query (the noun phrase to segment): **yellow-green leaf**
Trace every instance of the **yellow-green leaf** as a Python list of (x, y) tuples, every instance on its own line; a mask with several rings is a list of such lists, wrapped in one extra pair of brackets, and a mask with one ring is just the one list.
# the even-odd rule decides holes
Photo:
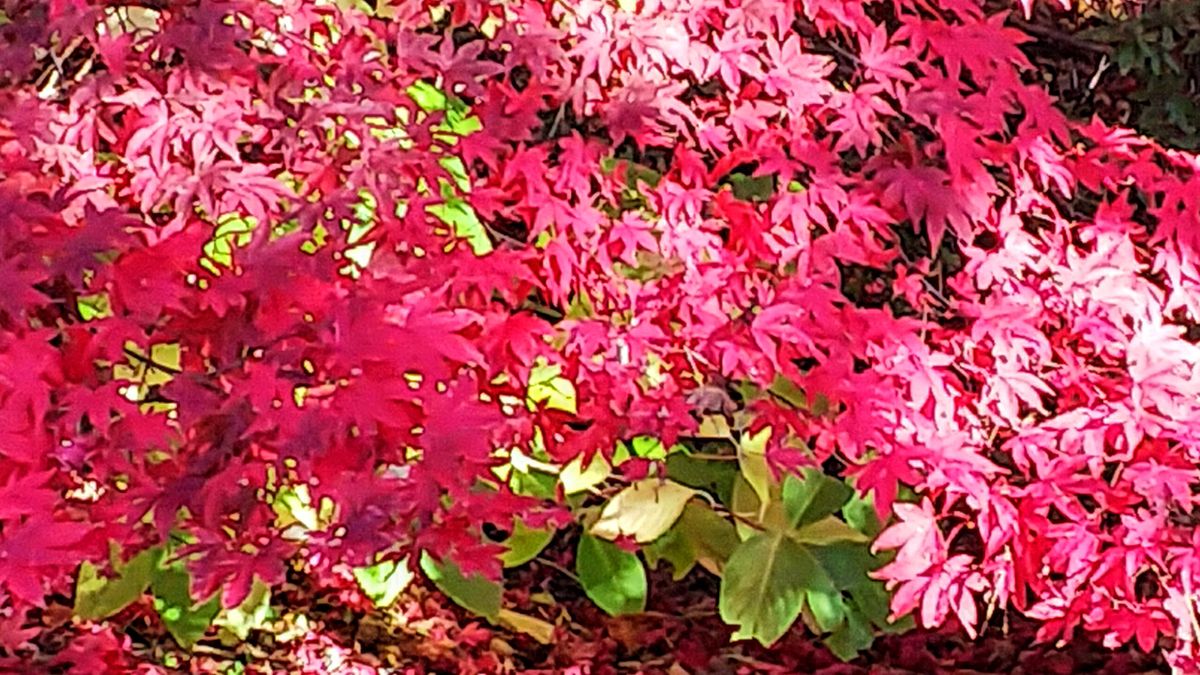
[(570, 495), (585, 491), (605, 481), (611, 474), (612, 468), (608, 461), (601, 454), (596, 453), (585, 469), (582, 465), (582, 456), (577, 456), (565, 466), (559, 476), (565, 494)]
[(506, 609), (501, 609), (498, 615), (498, 623), (504, 627), (528, 635), (541, 644), (546, 645), (553, 643), (555, 629), (554, 625), (537, 618)]
[(500, 558), (504, 567), (517, 567), (533, 559), (543, 550), (553, 537), (554, 530), (550, 528), (529, 528), (521, 521), (517, 519), (511, 534), (504, 542), (508, 549)]
[(721, 619), (736, 628), (732, 639), (754, 638), (767, 647), (783, 636), (799, 615), (812, 593), (837, 593), (832, 580), (806, 548), (779, 531), (761, 533), (740, 544), (728, 561), (721, 584), (718, 602)]
[(163, 554), (162, 547), (154, 547), (141, 552), (125, 564), (116, 566), (115, 575), (110, 578), (101, 577), (95, 567), (87, 561), (82, 563), (77, 577), (74, 608), (74, 614), (83, 620), (100, 620), (117, 613), (141, 597), (150, 585)]
[(654, 478), (646, 478), (627, 487), (611, 499), (604, 507), (599, 518), (590, 530), (593, 535), (610, 540), (623, 536), (633, 537), (638, 543), (646, 543), (655, 540), (668, 530), (679, 518), (687, 502), (695, 495), (696, 491), (673, 481)]
[(370, 566), (356, 567), (353, 571), (355, 578), (363, 592), (373, 602), (376, 607), (385, 608), (391, 605), (408, 586), (416, 575), (408, 567), (408, 558), (397, 561), (387, 560)]
[(817, 546), (838, 542), (866, 543), (870, 539), (844, 522), (834, 516), (828, 516), (822, 520), (802, 526), (789, 535), (798, 542)]
[(771, 427), (766, 427), (757, 433), (743, 436), (738, 448), (738, 459), (742, 474), (758, 498), (761, 506), (764, 507), (771, 502), (776, 490), (776, 482), (766, 460), (765, 454), (766, 446), (772, 432)]
[(246, 640), (250, 632), (263, 627), (270, 616), (270, 606), (271, 590), (269, 586), (256, 577), (253, 581), (251, 591), (245, 600), (238, 607), (222, 610), (212, 622), (221, 630), (222, 643), (230, 644)]
[(547, 364), (543, 362), (536, 365), (531, 369), (527, 393), (527, 398), (530, 409), (535, 409), (537, 404), (545, 403), (546, 408), (559, 410), (572, 414), (577, 412), (576, 390), (574, 384), (568, 379), (561, 375), (561, 366), (556, 364)]

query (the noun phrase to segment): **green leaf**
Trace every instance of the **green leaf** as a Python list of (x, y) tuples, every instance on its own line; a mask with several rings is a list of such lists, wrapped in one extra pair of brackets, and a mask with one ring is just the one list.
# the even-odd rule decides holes
[(424, 81), (417, 81), (406, 89), (408, 96), (423, 110), (427, 112), (447, 110), (447, 97), (440, 89)]
[(510, 535), (503, 543), (509, 548), (500, 558), (502, 563), (505, 568), (520, 566), (534, 559), (550, 542), (554, 534), (554, 530), (550, 528), (540, 528), (536, 529), (527, 527), (521, 520), (517, 520)]
[(185, 649), (190, 649), (198, 640), (204, 636), (220, 609), (220, 592), (203, 603), (195, 603), (190, 595), (190, 576), (183, 563), (178, 563), (159, 571), (153, 580), (151, 585), (155, 598), (154, 605), (164, 625), (179, 645)]
[(276, 493), (271, 503), (272, 508), (276, 515), (275, 525), (282, 530), (297, 524), (307, 531), (315, 531), (321, 529), (321, 520), (317, 509), (313, 506), (310, 492), (307, 485), (282, 486)]
[(494, 248), (483, 225), (472, 206), (460, 197), (443, 194), (443, 203), (426, 205), (427, 212), (451, 227), (455, 236), (466, 240), (475, 254), (481, 256), (491, 252)]
[(853, 494), (853, 490), (843, 482), (825, 475), (819, 470), (810, 468), (804, 470), (801, 477), (790, 475), (786, 477), (782, 491), (782, 496), (789, 524), (795, 527), (817, 522), (837, 512)]
[(576, 571), (585, 592), (596, 605), (611, 615), (639, 613), (645, 610), (647, 591), (647, 581), (644, 566), (636, 554), (626, 552), (613, 544), (585, 533), (581, 535), (576, 554)]
[(832, 580), (808, 549), (778, 531), (760, 533), (740, 544), (726, 564), (719, 595), (719, 613), (725, 622), (735, 627), (734, 639), (754, 638), (765, 646), (771, 645), (786, 633), (804, 608), (810, 595), (816, 593), (835, 593), (836, 589)]
[(612, 468), (609, 463), (601, 454), (596, 453), (586, 468), (582, 468), (582, 455), (578, 455), (564, 467), (559, 476), (565, 494), (570, 495), (585, 491), (607, 479), (611, 474)]
[(696, 553), (689, 536), (680, 529), (680, 523), (678, 523), (661, 537), (642, 548), (648, 566), (652, 569), (657, 569), (658, 563), (664, 560), (671, 564), (672, 570), (672, 578), (676, 581), (683, 579), (697, 563)]
[(116, 575), (111, 578), (100, 577), (95, 567), (87, 562), (82, 563), (78, 574), (75, 593), (74, 614), (79, 618), (87, 620), (99, 620), (112, 616), (137, 600), (149, 587), (164, 553), (162, 547), (153, 547), (136, 555), (127, 564), (115, 566)]
[(439, 165), (449, 173), (453, 179), (458, 189), (463, 192), (470, 192), (471, 186), (469, 175), (467, 174), (465, 165), (459, 157), (453, 156), (445, 156), (438, 160)]
[(874, 505), (873, 499), (870, 495), (863, 497), (856, 494), (842, 507), (842, 514), (845, 520), (849, 525), (870, 538), (877, 536), (883, 530)]
[(204, 255), (200, 262), (207, 269), (214, 274), (220, 275), (220, 268), (232, 269), (234, 260), (233, 254), (236, 249), (245, 246), (252, 241), (253, 232), (257, 226), (257, 218), (233, 212), (219, 215), (213, 235), (203, 246), (202, 250)]
[(712, 573), (720, 575), (729, 559), (740, 543), (735, 527), (729, 520), (718, 514), (710, 507), (697, 501), (693, 501), (688, 503), (675, 528), (685, 534), (695, 553), (696, 562)]
[(639, 543), (648, 543), (663, 535), (678, 519), (688, 501), (696, 494), (694, 490), (673, 481), (647, 477), (627, 487), (612, 498), (604, 507), (599, 518), (589, 530), (593, 535), (610, 540), (623, 536), (629, 536)]
[(741, 541), (732, 522), (717, 513), (705, 503), (694, 500), (688, 503), (678, 521), (664, 536), (643, 548), (648, 564), (655, 568), (659, 560), (665, 560), (672, 564), (674, 580), (681, 580), (697, 563), (716, 576), (721, 575), (727, 561)]
[(867, 582), (878, 583), (869, 578), (869, 573), (879, 566), (878, 560), (872, 556), (867, 545), (843, 541), (824, 546), (814, 546), (808, 550), (816, 558), (822, 568), (826, 570), (838, 588), (846, 590)]
[(682, 450), (682, 446), (678, 445), (673, 446), (669, 449), (664, 446), (660, 439), (650, 436), (637, 436), (630, 441), (629, 446), (632, 452), (633, 456), (645, 458), (653, 460), (661, 460), (666, 458), (670, 454), (676, 453)]
[(828, 516), (822, 520), (802, 526), (788, 534), (792, 538), (801, 543), (819, 547), (838, 542), (851, 542), (864, 543), (870, 540), (867, 537), (834, 516)]
[(541, 644), (546, 645), (552, 644), (554, 640), (555, 626), (550, 623), (532, 616), (527, 615), (503, 608), (498, 615), (498, 623), (505, 628), (528, 635)]
[(772, 395), (793, 407), (800, 410), (807, 410), (809, 406), (808, 398), (804, 391), (797, 386), (792, 380), (782, 375), (777, 375), (768, 390)]
[(729, 422), (724, 415), (705, 415), (702, 419), (695, 435), (699, 438), (725, 440), (732, 441), (732, 433), (729, 426)]
[(807, 608), (814, 624), (815, 632), (823, 633), (832, 631), (836, 628), (845, 620), (846, 612), (846, 607), (841, 593), (834, 588), (822, 590), (809, 590), (806, 594)]
[(108, 294), (104, 292), (94, 294), (78, 296), (76, 303), (78, 313), (83, 321), (88, 321), (104, 319), (112, 316), (110, 300)]
[(758, 523), (765, 510), (758, 496), (743, 475), (738, 474), (734, 480), (729, 503), (729, 510), (737, 517), (734, 522), (736, 530), (742, 540), (748, 540), (761, 530), (751, 525), (747, 521)]
[(408, 558), (397, 560), (388, 560), (372, 565), (353, 568), (353, 574), (363, 592), (378, 608), (386, 608), (393, 604), (398, 597), (411, 582), (415, 576), (408, 564)]
[(527, 401), (531, 411), (535, 409), (536, 404), (545, 402), (547, 408), (559, 410), (572, 414), (577, 412), (575, 386), (571, 381), (561, 375), (561, 365), (540, 363), (531, 368), (527, 393)]
[(269, 586), (255, 577), (250, 593), (240, 605), (234, 608), (222, 610), (212, 623), (220, 629), (223, 643), (232, 644), (246, 640), (251, 631), (262, 628), (271, 614), (270, 607), (271, 590)]
[(771, 427), (765, 427), (756, 434), (743, 436), (738, 449), (738, 460), (742, 475), (757, 496), (762, 509), (773, 500), (776, 485), (776, 481), (767, 463), (765, 456), (765, 449), (772, 432)]
[(555, 495), (555, 489), (558, 481), (558, 477), (550, 474), (533, 471), (528, 472), (513, 470), (509, 483), (512, 490), (517, 494), (535, 497), (541, 499), (553, 499)]
[(433, 128), (434, 132), (447, 132), (460, 137), (469, 135), (478, 131), (482, 130), (482, 123), (477, 116), (469, 114), (469, 107), (463, 104), (455, 97), (450, 108), (446, 112), (445, 120)]
[(674, 453), (667, 457), (666, 472), (669, 477), (683, 484), (715, 495), (720, 502), (727, 505), (731, 504), (731, 498), (734, 481), (738, 473), (738, 466), (736, 462), (698, 459), (683, 453)]
[(457, 565), (450, 561), (437, 562), (427, 553), (423, 553), (421, 560), (421, 567), (425, 574), (443, 593), (457, 604), (475, 614), (494, 622), (499, 614), (503, 589), (499, 583), (489, 580), (477, 573), (465, 578)]
[(874, 634), (866, 620), (854, 607), (848, 607), (846, 613), (846, 622), (836, 629), (824, 640), (824, 644), (839, 658), (845, 661), (849, 661), (857, 656), (859, 652), (868, 648), (873, 644)]
[(755, 177), (741, 174), (731, 174), (729, 178), (734, 196), (739, 200), (760, 202), (769, 200), (775, 191), (775, 175), (767, 175)]
[(855, 608), (868, 620), (881, 628), (886, 628), (891, 624), (888, 620), (890, 613), (890, 596), (882, 582), (871, 580), (847, 587)]

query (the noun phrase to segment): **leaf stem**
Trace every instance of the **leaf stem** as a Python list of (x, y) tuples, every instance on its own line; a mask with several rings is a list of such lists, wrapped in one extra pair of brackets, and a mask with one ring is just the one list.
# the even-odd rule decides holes
[(536, 562), (544, 565), (562, 574), (581, 586), (583, 585), (581, 579), (574, 573), (557, 563), (542, 557), (535, 558)]

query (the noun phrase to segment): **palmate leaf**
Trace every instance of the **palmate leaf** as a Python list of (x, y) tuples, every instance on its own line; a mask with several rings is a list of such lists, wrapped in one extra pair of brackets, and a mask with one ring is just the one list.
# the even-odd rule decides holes
[(806, 527), (828, 528), (824, 523), (841, 523), (834, 536), (822, 539), (811, 533), (804, 535), (805, 529), (789, 531), (774, 530), (762, 532), (742, 542), (734, 551), (725, 567), (721, 585), (719, 606), (722, 619), (736, 627), (735, 638), (753, 638), (765, 645), (775, 643), (801, 615), (811, 629), (820, 634), (825, 632), (843, 653), (870, 646), (866, 636), (873, 635), (871, 625), (881, 628), (898, 628), (888, 622), (888, 596), (882, 584), (867, 576), (878, 564), (859, 534), (833, 517)]
[(854, 491), (843, 482), (825, 475), (819, 469), (804, 469), (800, 477), (791, 475), (787, 476), (782, 487), (782, 497), (789, 524), (796, 527), (816, 522), (839, 511), (852, 495)]
[(740, 542), (734, 525), (726, 518), (718, 514), (709, 506), (697, 500), (693, 500), (686, 505), (679, 519), (666, 534), (643, 548), (648, 564), (655, 567), (660, 559), (672, 564), (674, 579), (680, 580), (697, 564), (715, 575), (721, 574), (729, 558)]
[[(741, 3), (709, 3), (701, 20), (642, 1), (481, 3), (192, 1), (187, 3), (59, 3), (4, 2), (0, 101), (0, 453), (6, 481), (54, 466), (53, 486), (30, 503), (11, 491), (0, 509), (0, 582), (13, 623), (40, 607), (76, 569), (80, 615), (109, 615), (144, 594), (140, 560), (107, 572), (81, 564), (102, 535), (128, 544), (181, 525), (197, 537), (186, 558), (201, 597), (158, 598), (173, 623), (219, 589), (232, 605), (255, 597), (254, 580), (278, 580), (309, 538), (337, 542), (352, 560), (423, 537), (422, 525), (452, 540), (529, 513), (531, 496), (587, 509), (615, 467), (631, 482), (655, 475), (677, 432), (708, 437), (697, 450), (728, 468), (694, 481), (674, 464), (666, 477), (734, 509), (748, 548), (768, 535), (807, 551), (835, 582), (838, 594), (803, 585), (797, 615), (845, 654), (862, 644), (888, 604), (878, 586), (862, 581), (864, 537), (916, 543), (886, 575), (934, 623), (953, 612), (973, 624), (975, 603), (1038, 558), (1046, 542), (1023, 537), (1020, 515), (1046, 513), (1056, 491), (1023, 490), (1030, 475), (1132, 496), (1100, 500), (1128, 521), (1147, 503), (1191, 504), (1200, 475), (1178, 456), (1197, 413), (1196, 316), (1196, 156), (1103, 122), (1071, 124), (1023, 46), (1035, 38), (995, 4), (897, 1), (884, 13), (840, 0), (808, 0), (805, 32), (840, 32), (863, 77), (852, 77), (794, 34), (780, 45), (772, 17)], [(637, 608), (640, 555), (726, 573), (742, 543), (722, 513), (693, 498), (644, 554), (604, 545), (601, 569), (631, 581), (608, 607)], [(1143, 25), (1141, 41), (1102, 37), (1118, 65), (1168, 75), (1199, 51), (1193, 0), (1175, 21)], [(793, 459), (822, 460), (833, 451), (879, 507), (878, 518), (831, 480), (775, 472)], [(503, 489), (476, 491), (511, 445), (531, 449), (530, 432), (542, 433), (545, 471), (507, 473)], [(1119, 639), (1124, 621), (1108, 603), (1129, 579), (1094, 578), (1078, 612)], [(938, 505), (918, 527), (878, 534), (905, 484)], [(1200, 128), (1183, 87), (1147, 91), (1165, 127)], [(539, 359), (570, 374), (571, 388), (535, 391), (527, 410), (524, 377)], [(674, 507), (626, 527), (622, 509), (607, 533), (647, 541), (673, 520)], [(1113, 441), (1131, 458), (1109, 486), (1086, 460)], [(953, 548), (969, 588), (918, 567)], [(1123, 398), (1133, 380), (1136, 407), (1167, 426), (1144, 443)], [(1189, 536), (1187, 519), (1159, 518), (1141, 525), (1158, 542)], [(1188, 628), (1186, 611), (1138, 627), (1142, 641)], [(505, 563), (528, 559), (541, 536), (514, 531)], [(965, 533), (985, 532), (984, 553), (938, 536), (962, 522)], [(1117, 610), (1149, 618), (1161, 598), (1131, 597)], [(665, 444), (629, 442), (624, 465), (611, 444), (640, 434), (666, 435)], [(1161, 577), (1163, 598), (1187, 593), (1185, 574)], [(1171, 659), (1193, 659), (1192, 644), (1177, 639)], [(1019, 600), (1053, 603), (1051, 587)], [(1017, 0), (1033, 22), (1035, 0)], [(449, 567), (439, 581), (456, 594)]]
[[(818, 597), (818, 605), (827, 597), (837, 592), (833, 580), (808, 549), (780, 531), (761, 533), (741, 543), (731, 556), (725, 568), (719, 595), (719, 610), (722, 620), (735, 627), (734, 639), (754, 639), (767, 646), (771, 645), (786, 633), (813, 596)], [(833, 610), (822, 607), (822, 614), (832, 614)]]

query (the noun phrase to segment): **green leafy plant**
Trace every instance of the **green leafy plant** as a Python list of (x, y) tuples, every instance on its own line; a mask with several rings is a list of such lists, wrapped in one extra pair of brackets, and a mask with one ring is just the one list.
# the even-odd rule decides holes
[(1200, 3), (1195, 0), (1180, 0), (1164, 3), (1148, 8), (1136, 17), (1108, 18), (1103, 24), (1081, 32), (1080, 37), (1107, 46), (1112, 52), (1112, 62), (1120, 74), (1132, 76), (1138, 84), (1129, 94), (1129, 99), (1137, 105), (1136, 127), (1144, 133), (1160, 139), (1167, 144), (1189, 149), (1200, 147), (1200, 100), (1197, 96), (1197, 67), (1200, 63)]
[[(715, 418), (705, 421), (712, 437), (667, 447), (652, 437), (636, 437), (585, 463), (578, 458), (560, 467), (544, 456), (519, 456), (508, 466), (507, 479), (515, 491), (543, 495), (547, 478), (567, 500), (582, 528), (575, 551), (575, 572), (583, 591), (603, 610), (614, 615), (644, 611), (648, 589), (647, 569), (668, 562), (676, 582), (699, 568), (720, 578), (719, 613), (735, 630), (734, 637), (772, 645), (799, 620), (841, 657), (848, 659), (869, 646), (878, 632), (907, 630), (912, 620), (889, 621), (888, 592), (871, 576), (888, 558), (871, 554), (868, 543), (881, 529), (872, 503), (857, 496), (852, 486), (815, 468), (781, 476), (772, 471), (764, 454), (771, 428), (751, 432), (732, 432), (724, 422)], [(518, 522), (507, 542), (506, 561), (517, 564), (534, 559), (551, 538), (548, 530), (531, 530)], [(553, 403), (564, 411), (574, 406), (574, 391), (563, 383), (547, 388), (544, 375), (530, 385), (540, 403), (551, 402), (550, 390), (557, 392)], [(618, 469), (634, 458), (655, 461), (649, 476), (628, 482), (620, 480)], [(781, 385), (779, 395), (802, 399), (803, 394)], [(695, 452), (699, 441), (722, 452)]]
[(249, 594), (238, 606), (222, 609), (219, 591), (206, 599), (198, 600), (191, 593), (191, 577), (183, 560), (173, 558), (170, 547), (154, 547), (143, 551), (127, 561), (122, 562), (119, 551), (113, 548), (110, 558), (111, 574), (105, 574), (91, 563), (83, 562), (77, 575), (74, 610), (75, 617), (84, 620), (99, 621), (115, 615), (141, 599), (149, 591), (155, 612), (169, 633), (182, 648), (189, 649), (215, 625), (224, 642), (234, 642), (245, 640), (250, 631), (262, 627), (271, 615), (269, 586), (258, 579), (254, 580)]

